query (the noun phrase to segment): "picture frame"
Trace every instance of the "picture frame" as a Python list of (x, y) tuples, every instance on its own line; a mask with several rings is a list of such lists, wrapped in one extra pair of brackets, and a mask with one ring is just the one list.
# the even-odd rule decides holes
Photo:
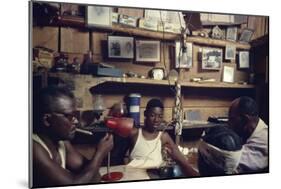
[(236, 41), (237, 39), (237, 34), (238, 28), (236, 27), (228, 27), (226, 33), (226, 40), (232, 41)]
[(214, 39), (225, 39), (225, 31), (220, 28), (219, 27), (217, 24), (216, 26), (212, 28), (212, 32), (211, 37)]
[(247, 28), (246, 28), (242, 30), (239, 40), (239, 42), (246, 43), (250, 42), (251, 39), (254, 32), (254, 30)]
[(239, 69), (246, 69), (250, 68), (250, 56), (249, 51), (240, 51), (239, 54)]
[(108, 58), (118, 58), (133, 59), (134, 57), (134, 39), (133, 37), (115, 36), (108, 36)]
[(185, 43), (186, 51), (186, 56), (187, 54), (186, 61), (182, 62), (183, 57), (182, 59), (181, 57), (183, 52), (182, 53), (181, 43), (178, 41), (176, 41), (175, 44), (175, 62), (176, 68), (191, 68), (193, 63), (193, 55), (192, 57), (193, 51), (193, 44), (188, 42)]
[(205, 70), (220, 70), (222, 65), (222, 49), (218, 48), (203, 48), (202, 53), (202, 69)]
[(231, 45), (227, 45), (225, 48), (225, 59), (228, 60), (235, 60), (236, 56), (236, 47)]
[(135, 40), (136, 52), (136, 61), (139, 62), (160, 62), (160, 41), (150, 40)]
[(88, 26), (103, 27), (111, 27), (112, 25), (112, 9), (111, 7), (97, 6), (87, 6), (86, 11), (86, 23)]
[(223, 82), (229, 83), (233, 83), (234, 81), (234, 67), (228, 66), (224, 66), (223, 71)]

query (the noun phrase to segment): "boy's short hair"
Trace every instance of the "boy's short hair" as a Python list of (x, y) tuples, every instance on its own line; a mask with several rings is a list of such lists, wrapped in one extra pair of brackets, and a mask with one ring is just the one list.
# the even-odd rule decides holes
[(158, 99), (154, 98), (150, 100), (149, 100), (148, 104), (147, 102), (146, 110), (148, 110), (152, 108), (158, 107), (162, 109), (164, 109), (163, 103)]

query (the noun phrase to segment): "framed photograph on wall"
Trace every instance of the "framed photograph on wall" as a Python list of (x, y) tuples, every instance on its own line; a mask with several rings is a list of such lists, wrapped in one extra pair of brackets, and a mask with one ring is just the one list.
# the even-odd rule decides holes
[(191, 68), (192, 66), (192, 61), (193, 55), (192, 57), (193, 48), (193, 44), (191, 43), (186, 42), (184, 47), (182, 47), (180, 42), (178, 41), (176, 42), (175, 43), (175, 58), (176, 68)]
[(87, 6), (86, 13), (86, 22), (88, 26), (105, 27), (111, 27), (112, 25), (112, 9), (111, 7), (95, 6)]
[(222, 65), (222, 49), (216, 48), (203, 48), (202, 53), (202, 69), (209, 70), (220, 70)]
[(160, 41), (144, 40), (137, 40), (135, 41), (136, 47), (136, 61), (141, 62), (160, 62)]
[(134, 58), (134, 38), (132, 37), (114, 36), (108, 36), (108, 57), (111, 58), (125, 58), (130, 59)]
[(237, 27), (228, 27), (227, 30), (226, 39), (232, 41), (236, 41), (237, 39), (237, 29), (238, 31)]
[(235, 60), (236, 54), (236, 47), (231, 45), (227, 45), (225, 48), (225, 59), (228, 60)]
[(246, 43), (250, 42), (251, 39), (254, 31), (251, 29), (245, 28), (241, 33), (239, 40), (239, 42), (243, 42)]
[(239, 69), (246, 69), (250, 67), (249, 58), (249, 51), (240, 51), (239, 54)]
[(234, 67), (226, 66), (224, 66), (223, 71), (223, 82), (232, 83), (234, 82)]

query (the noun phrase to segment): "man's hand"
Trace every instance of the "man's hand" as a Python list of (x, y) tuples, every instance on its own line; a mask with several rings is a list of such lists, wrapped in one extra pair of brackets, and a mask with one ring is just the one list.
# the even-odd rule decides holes
[(97, 147), (97, 153), (99, 153), (103, 156), (105, 156), (108, 152), (112, 150), (113, 146), (113, 138), (112, 134), (108, 134), (108, 132), (105, 137), (102, 138)]
[(164, 148), (168, 154), (171, 158), (177, 161), (184, 157), (185, 156), (181, 153), (176, 145), (166, 144)]

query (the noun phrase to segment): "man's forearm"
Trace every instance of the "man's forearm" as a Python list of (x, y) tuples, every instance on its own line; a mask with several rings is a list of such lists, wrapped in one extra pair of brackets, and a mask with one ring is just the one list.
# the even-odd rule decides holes
[(93, 158), (93, 159), (89, 161), (87, 165), (86, 164), (80, 173), (81, 174), (76, 175), (74, 179), (74, 183), (76, 184), (84, 183), (88, 183), (92, 181), (97, 175), (99, 173), (99, 169), (101, 165), (103, 159), (103, 155), (99, 153), (97, 153)]
[(187, 177), (188, 176), (200, 176), (199, 173), (192, 168), (185, 156), (181, 155), (182, 156), (178, 156), (175, 160), (180, 166)]

